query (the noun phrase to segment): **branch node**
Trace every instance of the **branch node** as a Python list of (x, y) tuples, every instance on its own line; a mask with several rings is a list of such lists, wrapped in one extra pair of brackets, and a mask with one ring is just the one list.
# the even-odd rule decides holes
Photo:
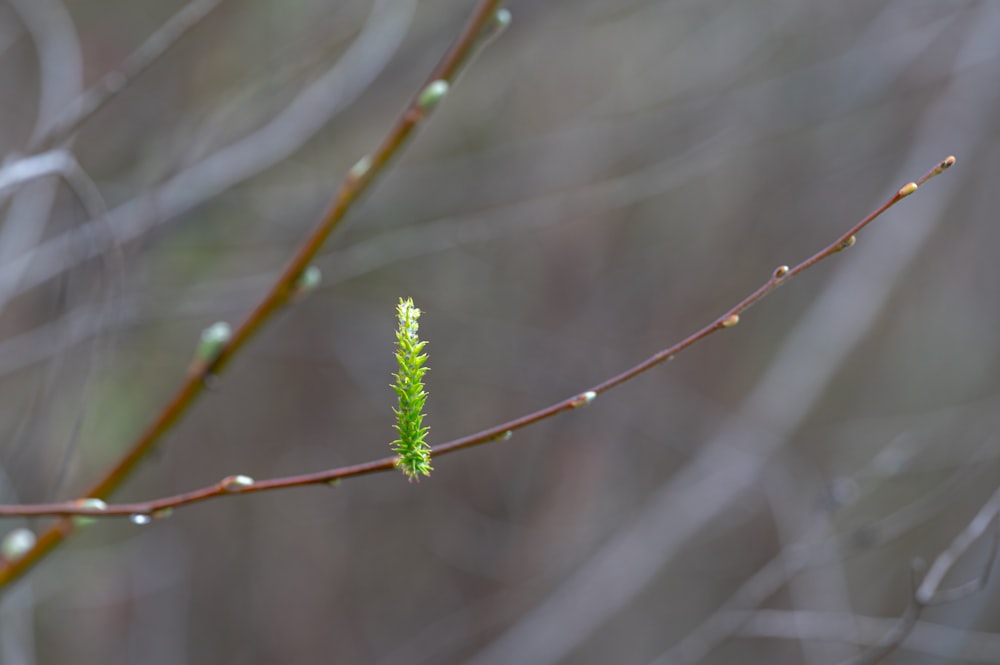
[(316, 290), (320, 285), (322, 281), (322, 273), (319, 267), (310, 264), (301, 274), (296, 281), (292, 291), (292, 297), (296, 299), (300, 298)]
[(856, 236), (852, 235), (843, 241), (836, 247), (835, 251), (839, 252), (854, 246), (856, 243)]
[(448, 93), (450, 89), (450, 83), (443, 79), (438, 79), (430, 83), (422, 90), (417, 99), (417, 105), (421, 112), (428, 113), (434, 109)]
[(194, 359), (188, 371), (193, 375), (203, 373), (211, 367), (223, 352), (232, 338), (232, 329), (227, 322), (220, 321), (209, 326), (202, 331), (195, 352)]
[[(107, 510), (107, 505), (102, 499), (89, 497), (87, 498), (80, 498), (73, 502), (76, 507), (95, 512), (102, 512)], [(93, 523), (95, 519), (83, 516), (74, 516), (73, 521), (76, 526), (81, 527)]]
[(353, 184), (364, 178), (370, 171), (372, 164), (371, 156), (366, 154), (357, 161), (348, 171), (348, 179)]
[(240, 474), (229, 476), (220, 481), (220, 485), (221, 489), (227, 492), (234, 493), (242, 492), (253, 485), (255, 481), (252, 477)]

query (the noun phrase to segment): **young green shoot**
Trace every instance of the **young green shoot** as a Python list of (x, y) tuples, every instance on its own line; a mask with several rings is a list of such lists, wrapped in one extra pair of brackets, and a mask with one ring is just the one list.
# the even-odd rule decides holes
[(422, 353), (427, 341), (421, 341), (418, 337), (420, 309), (416, 308), (411, 299), (401, 299), (397, 307), (396, 358), (399, 372), (394, 374), (395, 382), (392, 386), (397, 395), (398, 404), (394, 411), (396, 418), (395, 428), (399, 438), (390, 445), (398, 456), (396, 464), (410, 480), (418, 480), (421, 475), (429, 476), (431, 471), (431, 449), (425, 438), (429, 428), (423, 425), (423, 411), (427, 395), (424, 390), (423, 377), (429, 368), (425, 366), (428, 354)]

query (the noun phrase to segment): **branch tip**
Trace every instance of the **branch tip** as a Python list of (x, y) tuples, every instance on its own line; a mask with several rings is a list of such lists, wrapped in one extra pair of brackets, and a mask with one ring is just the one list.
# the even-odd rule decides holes
[(507, 8), (499, 8), (494, 13), (489, 22), (484, 26), (481, 38), (483, 44), (490, 42), (500, 36), (510, 25), (512, 21), (512, 14)]

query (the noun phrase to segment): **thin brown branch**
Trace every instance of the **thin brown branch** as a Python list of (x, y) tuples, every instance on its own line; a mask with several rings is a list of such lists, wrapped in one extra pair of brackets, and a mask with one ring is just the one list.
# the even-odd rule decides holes
[[(203, 391), (207, 379), (223, 369), (272, 315), (286, 303), (300, 274), (305, 270), (331, 233), (336, 229), (354, 203), (397, 154), (429, 110), (426, 92), (433, 83), (453, 81), (461, 68), (490, 35), (485, 30), (495, 15), (501, 0), (480, 0), (460, 34), (374, 151), (360, 162), (365, 168), (353, 167), (342, 181), (331, 203), (313, 230), (296, 251), (279, 278), (247, 318), (234, 332), (231, 340), (214, 361), (191, 372), (154, 420), (103, 478), (86, 493), (87, 497), (103, 499), (118, 487), (136, 466), (180, 419)], [(71, 520), (61, 519), (40, 534), (35, 545), (23, 557), (0, 567), (0, 587), (7, 585), (22, 575), (62, 542), (74, 530)]]
[[(657, 366), (716, 332), (739, 324), (740, 315), (791, 278), (855, 243), (855, 236), (869, 224), (927, 181), (953, 165), (956, 158), (949, 156), (917, 180), (906, 184), (885, 202), (831, 243), (794, 267), (779, 266), (766, 282), (717, 319), (677, 343), (658, 352), (631, 368), (594, 386), (590, 389), (534, 412), (468, 436), (438, 445), (431, 450), (435, 457), (480, 444), (505, 439), (513, 432), (561, 413), (587, 405), (597, 396)], [(363, 463), (305, 474), (256, 481), (246, 476), (230, 476), (212, 485), (188, 492), (145, 502), (116, 504), (109, 506), (79, 501), (45, 504), (0, 506), (0, 516), (54, 515), (127, 516), (156, 516), (180, 507), (219, 497), (283, 489), (293, 487), (334, 483), (342, 479), (394, 469), (397, 457), (391, 456)]]

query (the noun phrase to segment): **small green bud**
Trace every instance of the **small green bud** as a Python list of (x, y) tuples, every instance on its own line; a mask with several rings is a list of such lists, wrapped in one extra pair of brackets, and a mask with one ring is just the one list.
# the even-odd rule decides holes
[(240, 474), (229, 476), (220, 481), (220, 485), (224, 491), (234, 493), (240, 492), (253, 485), (255, 481), (252, 477)]
[(482, 34), (482, 40), (487, 43), (500, 36), (510, 25), (512, 21), (512, 14), (507, 8), (501, 8), (496, 11), (488, 22), (484, 27)]
[(107, 503), (98, 498), (82, 498), (75, 501), (74, 504), (79, 507), (95, 511), (102, 511), (107, 510)]
[(853, 247), (856, 243), (856, 236), (852, 235), (846, 239), (838, 245), (835, 251), (841, 251)]
[(232, 338), (232, 331), (230, 325), (225, 322), (217, 322), (204, 329), (200, 337), (195, 356), (198, 362), (205, 365), (209, 365), (217, 359)]
[(740, 321), (739, 315), (734, 313), (728, 316), (723, 320), (721, 324), (723, 328), (730, 328), (736, 326)]
[(19, 560), (33, 548), (37, 540), (34, 532), (26, 528), (17, 528), (7, 533), (0, 545), (0, 555), (7, 562), (12, 563)]
[(571, 408), (579, 408), (590, 404), (597, 396), (596, 392), (592, 391), (588, 391), (575, 397), (570, 403)]
[(450, 88), (449, 82), (441, 78), (430, 83), (422, 90), (417, 99), (417, 104), (421, 111), (426, 112), (432, 111), (448, 93)]
[(348, 174), (349, 178), (353, 180), (359, 180), (367, 174), (371, 167), (371, 159), (370, 155), (366, 155), (361, 158), (349, 169)]
[[(78, 507), (83, 508), (96, 512), (107, 510), (107, 505), (103, 500), (96, 498), (80, 498), (73, 503)], [(73, 517), (74, 524), (80, 527), (90, 524), (96, 521), (92, 518), (78, 515)]]
[(301, 297), (316, 290), (322, 282), (322, 274), (320, 269), (314, 265), (310, 265), (302, 272), (296, 281), (293, 291), (293, 297)]
[(151, 517), (154, 519), (165, 519), (173, 515), (173, 509), (168, 507), (169, 508), (163, 508), (152, 512)]
[(784, 277), (789, 271), (789, 267), (786, 265), (782, 265), (775, 269), (773, 275), (775, 279), (780, 279)]

